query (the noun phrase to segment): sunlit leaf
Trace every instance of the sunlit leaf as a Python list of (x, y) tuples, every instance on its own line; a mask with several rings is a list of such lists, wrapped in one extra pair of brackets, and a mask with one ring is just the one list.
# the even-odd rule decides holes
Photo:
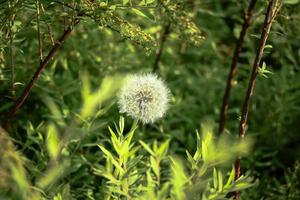
[(50, 157), (53, 159), (56, 159), (58, 155), (60, 150), (59, 139), (56, 128), (55, 128), (54, 124), (50, 124), (48, 127), (47, 138), (46, 137), (47, 147)]

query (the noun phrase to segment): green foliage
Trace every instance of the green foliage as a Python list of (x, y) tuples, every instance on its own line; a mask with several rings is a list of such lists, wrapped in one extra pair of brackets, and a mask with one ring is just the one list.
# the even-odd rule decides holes
[(99, 22), (101, 26), (108, 27), (113, 30), (119, 32), (121, 36), (125, 38), (130, 40), (136, 44), (141, 45), (145, 50), (149, 52), (150, 51), (156, 46), (155, 42), (152, 36), (142, 31), (140, 27), (133, 25), (117, 16), (112, 12), (108, 12), (101, 16), (97, 16), (97, 15), (93, 17), (96, 21), (100, 18)]
[[(82, 199), (86, 200), (105, 199), (230, 199), (232, 192), (242, 190), (241, 199), (299, 199), (299, 165), (295, 164), (300, 155), (299, 142), (300, 94), (299, 57), (300, 32), (299, 23), (299, 0), (286, 0), (272, 27), (260, 68), (255, 90), (252, 95), (246, 139), (240, 143), (237, 139), (238, 127), (244, 95), (248, 83), (250, 70), (257, 49), (266, 7), (268, 1), (258, 1), (253, 14), (254, 18), (247, 33), (241, 52), (231, 94), (225, 134), (221, 136), (215, 135), (230, 62), (249, 1), (157, 0), (81, 0), (49, 1), (9, 0), (0, 2), (0, 119), (1, 123), (15, 102), (11, 85), (15, 86), (17, 98), (21, 95), (40, 63), (38, 35), (38, 23), (41, 31), (43, 58), (49, 53), (56, 41), (69, 26), (73, 31), (40, 75), (36, 84), (11, 124), (11, 130), (0, 130), (0, 199), (49, 199), (54, 200)], [(171, 92), (170, 108), (165, 117), (153, 124), (143, 125), (121, 117), (119, 123), (114, 126), (113, 122), (120, 117), (115, 98), (126, 74), (151, 72), (161, 46), (162, 47), (157, 74), (164, 79)], [(231, 165), (236, 157), (241, 157), (243, 176), (234, 181), (235, 170)], [(162, 44), (163, 31), (169, 23), (169, 30)]]
[(296, 162), (295, 166), (293, 170), (290, 169), (284, 174), (285, 182), (286, 183), (282, 184), (277, 180), (275, 178), (274, 183), (274, 187), (269, 187), (267, 190), (269, 194), (268, 197), (269, 195), (268, 199), (272, 199), (276, 198), (281, 200), (282, 199), (288, 199), (295, 200), (300, 198), (300, 188), (300, 167), (299, 162)]
[(195, 45), (200, 45), (205, 38), (202, 33), (196, 25), (192, 20), (192, 18), (184, 11), (184, 7), (179, 5), (179, 3), (176, 3), (177, 1), (174, 2), (166, 0), (159, 0), (159, 1), (163, 6), (165, 8), (166, 12), (170, 19), (176, 26), (179, 30), (180, 32), (180, 36), (182, 37), (189, 42)]
[[(160, 144), (155, 140), (151, 147), (140, 139), (140, 145), (135, 144), (133, 137), (137, 127), (135, 122), (130, 130), (125, 136), (123, 132), (124, 128), (124, 118), (121, 117), (115, 133), (110, 127), (109, 131), (111, 135), (110, 144), (114, 150), (114, 154), (102, 145), (98, 145), (104, 155), (106, 160), (104, 165), (98, 164), (94, 169), (95, 174), (103, 177), (107, 180), (104, 186), (106, 193), (104, 199), (150, 199), (190, 199), (224, 199), (230, 192), (237, 191), (250, 187), (254, 184), (253, 179), (247, 176), (242, 176), (238, 179), (234, 180), (235, 169), (233, 168), (225, 184), (222, 171), (215, 168), (217, 166), (221, 167), (220, 163), (227, 161), (233, 156), (246, 151), (248, 152), (246, 143), (242, 145), (226, 141), (215, 143), (211, 132), (207, 129), (203, 129), (203, 139), (201, 140), (198, 133), (198, 146), (196, 152), (193, 157), (187, 151), (187, 160), (183, 163), (189, 163), (185, 167), (180, 160), (173, 156), (169, 155), (168, 150), (170, 142), (168, 139)], [(143, 155), (138, 151), (143, 147), (149, 155)], [(211, 155), (216, 155), (213, 160), (207, 158)], [(222, 152), (218, 151), (222, 148)]]
[(0, 147), (1, 145), (0, 152), (1, 156), (0, 161), (0, 175), (1, 179), (0, 184), (0, 197), (8, 191), (13, 191), (11, 197), (18, 199), (37, 199), (37, 194), (33, 191), (26, 175), (25, 163), (25, 159), (21, 155), (15, 148), (10, 138), (5, 131), (1, 127), (0, 132)]
[[(114, 91), (116, 85), (111, 84), (110, 80), (121, 80), (117, 78), (105, 78), (99, 89), (95, 93), (91, 92), (89, 80), (84, 75), (82, 90), (82, 97), (84, 101), (99, 94), (98, 102), (89, 104), (83, 103), (82, 107), (75, 116), (70, 125), (66, 123), (50, 123), (45, 129), (46, 135), (40, 135), (48, 155), (46, 166), (36, 166), (35, 170), (43, 170), (45, 173), (33, 175), (32, 179), (36, 179), (34, 186), (27, 179), (21, 163), (18, 169), (16, 164), (11, 165), (11, 172), (4, 172), (11, 174), (15, 183), (8, 184), (10, 187), (15, 185), (22, 189), (17, 193), (24, 197), (41, 198), (51, 199), (51, 193), (54, 193), (53, 199), (64, 199), (71, 195), (79, 198), (76, 189), (71, 190), (69, 184), (64, 177), (72, 177), (69, 171), (78, 170), (77, 159), (82, 159), (80, 166), (87, 162), (90, 170), (89, 176), (100, 176), (104, 178), (95, 190), (105, 199), (147, 199), (151, 197), (155, 199), (186, 199), (189, 195), (192, 199), (199, 197), (214, 199), (224, 198), (230, 192), (243, 189), (253, 185), (253, 179), (247, 176), (242, 176), (237, 181), (233, 181), (234, 170), (232, 170), (227, 183), (223, 186), (223, 176), (221, 171), (217, 172), (214, 167), (219, 166), (223, 168), (220, 164), (229, 161), (233, 157), (249, 151), (248, 143), (238, 144), (223, 138), (216, 142), (210, 129), (203, 125), (202, 141), (197, 133), (197, 149), (193, 157), (187, 152), (186, 166), (182, 165), (180, 160), (169, 153), (170, 140), (159, 143), (155, 140), (151, 146), (141, 140), (137, 144), (134, 135), (138, 127), (137, 121), (134, 122), (129, 132), (125, 134), (125, 122), (122, 116), (117, 126), (115, 123), (115, 131), (109, 127), (110, 141), (88, 144), (84, 142), (89, 130), (95, 119), (90, 118), (90, 106), (95, 108), (111, 96), (104, 91)], [(99, 160), (92, 163), (86, 159), (84, 154), (74, 154), (79, 145), (98, 146), (102, 153)], [(48, 99), (48, 104), (54, 115), (61, 116), (59, 109), (55, 104)], [(5, 155), (11, 151), (11, 144), (0, 151)], [(10, 161), (11, 157), (3, 157), (3, 162)], [(3, 136), (2, 143), (10, 143)], [(36, 193), (28, 189), (31, 187), (36, 188)], [(72, 145), (75, 141), (75, 148), (71, 154)], [(210, 178), (213, 169), (214, 179)], [(76, 133), (77, 128), (83, 129), (77, 133)], [(84, 195), (88, 197), (89, 189)], [(32, 132), (37, 131), (31, 126)], [(218, 172), (218, 179), (214, 178)], [(214, 189), (209, 186), (214, 184)], [(213, 155), (213, 158), (208, 158)]]

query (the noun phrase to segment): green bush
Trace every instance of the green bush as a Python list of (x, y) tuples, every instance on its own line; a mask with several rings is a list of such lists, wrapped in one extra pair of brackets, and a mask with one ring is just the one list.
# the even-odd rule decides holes
[[(244, 16), (250, 1), (160, 0), (76, 0), (52, 1), (9, 0), (0, 2), (0, 116), (2, 127), (0, 131), (0, 199), (215, 199), (231, 199), (241, 190), (241, 199), (299, 199), (299, 134), (300, 86), (299, 65), (300, 55), (299, 16), (300, 0), (284, 0), (272, 25), (259, 68), (255, 87), (250, 103), (246, 137), (242, 140), (238, 139), (240, 119), (252, 65), (258, 48), (266, 12), (269, 1), (257, 1), (251, 22), (243, 43), (231, 92), (225, 130), (222, 136), (218, 134), (219, 115), (232, 55), (242, 28)], [(144, 120), (145, 124), (124, 114), (119, 112), (118, 95), (127, 80), (126, 76), (132, 74), (149, 74), (155, 71), (170, 91), (168, 95), (168, 109), (153, 120)], [(237, 179), (234, 161), (241, 158), (241, 176)], [(137, 109), (145, 109), (139, 99)], [(27, 90), (31, 79), (33, 87)], [(20, 105), (20, 97), (26, 97)]]

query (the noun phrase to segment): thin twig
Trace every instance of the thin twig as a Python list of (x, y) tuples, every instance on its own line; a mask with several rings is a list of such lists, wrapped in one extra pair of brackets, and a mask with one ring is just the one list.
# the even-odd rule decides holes
[(131, 8), (146, 9), (156, 9), (159, 7), (157, 6), (144, 6), (132, 5), (128, 6), (124, 5), (116, 5), (117, 8)]
[(219, 123), (219, 131), (220, 135), (224, 131), (225, 127), (228, 110), (230, 93), (232, 88), (233, 83), (233, 79), (235, 75), (236, 74), (239, 57), (241, 51), (245, 36), (250, 25), (252, 16), (253, 15), (253, 11), (255, 7), (257, 0), (251, 0), (248, 8), (247, 11), (244, 16), (244, 21), (242, 27), (242, 29), (240, 33), (238, 41), (237, 41), (234, 53), (231, 64), (231, 66), (227, 79), (227, 83), (225, 91), (223, 98), (222, 108), (221, 109)]
[[(63, 44), (65, 41), (70, 35), (72, 31), (72, 29), (70, 26), (69, 28), (65, 30), (62, 36), (57, 40), (55, 44), (50, 51), (47, 56), (40, 64), (38, 68), (35, 72), (29, 83), (27, 85), (22, 94), (15, 103), (10, 112), (8, 113), (4, 123), (3, 122), (3, 127), (7, 128), (9, 125), (10, 119), (11, 121), (17, 112), (21, 107), (31, 91), (34, 85), (38, 79), (40, 75), (44, 69), (49, 63), (51, 61), (55, 54)], [(77, 21), (76, 25), (78, 23)]]
[(9, 43), (10, 61), (11, 81), (11, 92), (12, 98), (15, 102), (16, 98), (15, 81), (15, 75), (14, 71), (15, 69), (14, 65), (13, 52), (13, 31), (12, 29), (14, 21), (14, 16), (13, 11), (14, 11), (12, 3), (12, 1), (10, 1), (10, 8), (9, 25)]
[(160, 41), (160, 46), (157, 52), (156, 53), (155, 62), (154, 60), (153, 68), (153, 72), (156, 72), (159, 68), (159, 64), (161, 57), (164, 47), (164, 44), (166, 40), (168, 35), (170, 32), (170, 27), (171, 23), (169, 22), (164, 26), (163, 31), (161, 34)]
[[(239, 129), (239, 136), (242, 140), (245, 136), (245, 134), (247, 122), (251, 97), (253, 94), (254, 89), (256, 80), (258, 73), (260, 62), (263, 55), (264, 50), (265, 46), (272, 24), (272, 23), (278, 12), (280, 6), (281, 0), (270, 0), (267, 11), (265, 19), (262, 33), (260, 39), (259, 47), (253, 64), (252, 69), (251, 76), (248, 84), (248, 88), (245, 96), (243, 105), (241, 119)], [(238, 158), (235, 163), (235, 180), (237, 180), (240, 176), (241, 172), (240, 171), (240, 158)], [(240, 192), (236, 192), (235, 195), (235, 199), (240, 199)]]
[[(55, 44), (53, 37), (52, 31), (50, 26), (49, 23), (45, 22), (47, 27), (49, 38), (51, 42), (52, 46), (56, 45)], [(43, 4), (40, 4), (42, 12), (43, 12), (44, 15), (45, 11)]]
[(50, 41), (51, 41), (52, 46), (56, 45), (55, 44), (53, 37), (52, 31), (50, 25), (47, 23), (46, 23), (48, 31)]
[[(63, 17), (63, 22), (64, 30), (66, 30), (66, 18), (65, 13)], [(62, 10), (63, 8), (63, 13), (67, 12), (65, 10), (65, 5), (64, 7), (65, 3), (63, 0)]]
[(36, 18), (37, 22), (37, 26), (38, 42), (38, 46), (39, 52), (40, 62), (44, 61), (43, 60), (43, 55), (42, 40), (40, 28), (40, 5), (39, 0), (36, 0), (36, 10), (37, 14)]
[[(76, 20), (75, 21), (76, 16), (75, 18), (76, 14), (77, 6), (77, 2), (76, 2), (73, 0), (72, 4), (73, 10), (72, 8), (73, 13), (72, 11), (71, 25), (74, 24), (75, 24)], [(64, 3), (63, 7), (64, 9), (64, 5), (65, 5)]]

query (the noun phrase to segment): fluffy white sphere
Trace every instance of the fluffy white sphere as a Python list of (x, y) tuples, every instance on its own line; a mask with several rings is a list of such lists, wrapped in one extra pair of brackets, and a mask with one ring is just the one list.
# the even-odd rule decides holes
[(119, 109), (121, 113), (125, 113), (129, 116), (133, 118), (141, 121), (144, 123), (152, 123), (158, 119), (163, 117), (166, 112), (168, 108), (170, 93), (169, 89), (166, 86), (163, 81), (154, 74), (143, 74), (141, 75), (130, 75), (127, 80), (125, 84), (118, 95), (118, 101)]

